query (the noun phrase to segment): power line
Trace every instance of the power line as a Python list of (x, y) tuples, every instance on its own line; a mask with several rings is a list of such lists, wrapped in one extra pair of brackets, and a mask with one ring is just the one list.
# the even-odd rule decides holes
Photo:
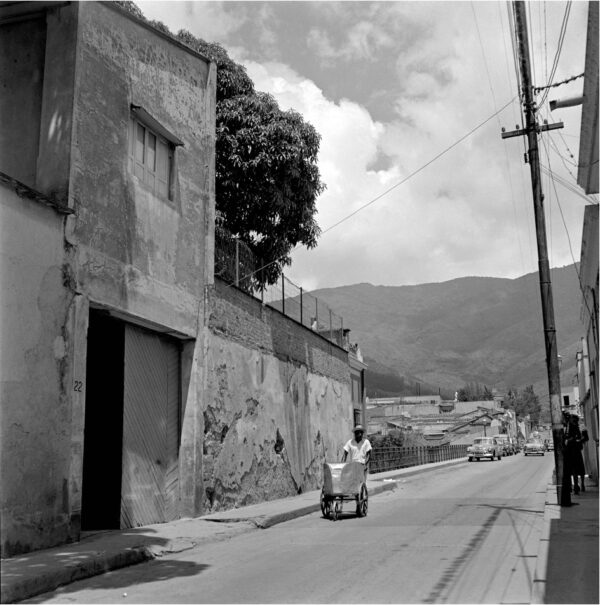
[[(521, 125), (525, 122), (523, 110), (523, 93), (519, 77), (519, 66), (517, 46), (517, 40), (516, 25), (510, 2), (507, 2), (507, 8), (508, 18), (511, 36), (511, 43), (513, 54), (513, 63), (517, 85), (517, 89), (519, 92), (519, 107), (521, 119)], [(525, 143), (523, 139), (523, 146), (525, 152), (526, 150)]]
[(598, 205), (598, 202), (582, 193), (581, 192), (578, 187), (574, 186), (566, 180), (561, 177), (545, 166), (541, 165), (542, 170), (555, 181), (562, 185), (563, 187), (567, 189), (572, 193), (583, 199), (587, 204), (592, 205)]
[(569, 83), (582, 77), (584, 77), (584, 72), (575, 76), (566, 79), (560, 82), (544, 86), (538, 87), (534, 87), (534, 91), (537, 93), (547, 89), (559, 87), (560, 86)]
[(556, 52), (547, 86), (545, 87), (543, 95), (539, 103), (538, 108), (542, 106), (547, 98), (550, 87), (552, 84), (558, 66), (559, 60), (561, 54), (569, 18), (571, 7), (571, 0), (568, 0), (561, 25), (561, 29), (559, 35), (559, 39)]
[(435, 156), (430, 160), (403, 179), (354, 211), (338, 221), (323, 231), (322, 235), (333, 229), (363, 210), (377, 201), (419, 173), (459, 144), (499, 114), (515, 100), (516, 96), (498, 110), (479, 124)]
[[(515, 96), (498, 110), (469, 131), (417, 169), (400, 181), (387, 189), (380, 194), (327, 228), (322, 231), (321, 235), (327, 233), (384, 197), (386, 195), (415, 176), (470, 136), (486, 124), (514, 102), (517, 97)], [(278, 262), (284, 258), (298, 246), (297, 244), (287, 253), (278, 257), (249, 273), (239, 277), (240, 280), (249, 278), (264, 269)]]
[[(470, 3), (478, 37), (479, 44), (485, 68), (493, 103), (493, 109), (497, 110), (497, 104), (494, 90), (484, 47), (473, 1)], [(511, 199), (513, 209), (515, 224), (517, 224), (517, 214), (514, 190), (510, 168), (510, 164), (507, 151), (506, 146), (503, 146), (505, 161), (505, 168), (509, 183)], [(518, 228), (515, 228), (515, 232), (519, 249), (522, 267), (525, 267), (522, 243)], [(505, 40), (503, 35), (505, 54), (505, 59), (507, 55)], [(501, 125), (499, 117), (497, 117), (498, 124)]]
[[(578, 280), (579, 287), (585, 306), (591, 318), (592, 314), (589, 305), (581, 279), (580, 271), (575, 260), (572, 248), (571, 240), (564, 216), (554, 181), (551, 169), (549, 172), (551, 176), (556, 200), (567, 237), (568, 244), (571, 256)], [(545, 149), (549, 164), (550, 164), (550, 157), (549, 152), (543, 137), (542, 140)]]

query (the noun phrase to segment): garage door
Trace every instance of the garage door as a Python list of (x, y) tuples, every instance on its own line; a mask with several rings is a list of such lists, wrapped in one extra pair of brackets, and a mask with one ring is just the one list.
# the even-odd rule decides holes
[(177, 341), (131, 325), (126, 325), (125, 335), (123, 445), (121, 503), (121, 527), (125, 528), (169, 521), (177, 518), (179, 494), (178, 452), (180, 428), (180, 355)]

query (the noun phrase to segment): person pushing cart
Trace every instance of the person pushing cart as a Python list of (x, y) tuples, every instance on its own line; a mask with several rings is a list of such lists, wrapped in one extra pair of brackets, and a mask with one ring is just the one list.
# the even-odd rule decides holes
[(368, 439), (363, 439), (364, 431), (362, 426), (358, 425), (354, 429), (354, 438), (349, 440), (345, 445), (341, 463), (325, 463), (323, 468), (324, 482), (320, 499), (323, 516), (332, 518), (334, 520), (339, 519), (343, 509), (343, 501), (354, 501), (356, 505), (356, 514), (360, 517), (366, 516), (368, 508), (368, 492), (366, 484), (366, 480), (368, 465), (371, 455), (371, 445)]
[(350, 455), (350, 461), (359, 462), (365, 465), (365, 474), (366, 474), (371, 455), (372, 447), (368, 439), (364, 438), (364, 430), (362, 425), (356, 425), (353, 430), (354, 438), (349, 440), (343, 447), (344, 451), (342, 458), (342, 462), (346, 462), (349, 453)]

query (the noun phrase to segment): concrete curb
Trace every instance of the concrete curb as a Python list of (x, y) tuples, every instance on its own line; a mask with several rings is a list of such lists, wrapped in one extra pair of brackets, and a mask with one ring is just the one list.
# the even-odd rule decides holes
[(550, 541), (551, 520), (560, 517), (560, 509), (556, 501), (556, 485), (547, 484), (544, 513), (539, 543), (533, 580), (531, 599), (531, 605), (541, 605), (545, 603), (546, 577), (548, 556)]
[[(167, 554), (190, 550), (202, 543), (217, 541), (223, 537), (209, 536), (196, 541), (183, 538), (168, 540), (165, 544), (133, 547), (111, 552), (105, 551), (97, 551), (76, 562), (67, 562), (58, 569), (55, 568), (47, 572), (20, 580), (5, 583), (1, 588), (0, 603), (15, 603), (56, 589), (64, 585), (110, 571), (149, 561)], [(219, 523), (247, 523), (257, 529), (265, 529), (321, 510), (320, 503), (316, 497), (314, 504), (305, 505), (283, 512), (265, 515), (224, 517), (217, 519), (206, 518), (201, 520)], [(411, 467), (383, 473), (378, 473), (379, 477), (370, 476), (369, 496), (373, 496), (396, 489), (396, 478), (406, 477), (434, 471), (466, 462), (463, 458), (423, 466)], [(372, 485), (375, 481), (380, 485)]]
[(54, 590), (60, 586), (110, 571), (148, 561), (154, 558), (154, 554), (145, 547), (141, 547), (116, 553), (105, 553), (74, 564), (67, 563), (59, 571), (53, 570), (35, 577), (12, 583), (2, 588), (0, 603), (14, 603), (47, 592)]

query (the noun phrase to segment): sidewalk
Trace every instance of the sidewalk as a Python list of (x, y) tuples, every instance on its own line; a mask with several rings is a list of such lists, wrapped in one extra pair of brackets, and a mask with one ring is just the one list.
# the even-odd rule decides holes
[[(2, 560), (1, 588), (0, 603), (14, 603), (53, 590), (60, 586), (108, 571), (143, 562), (167, 554), (185, 551), (204, 543), (230, 539), (235, 536), (259, 528), (263, 529), (320, 510), (320, 489), (296, 496), (265, 502), (227, 511), (222, 511), (197, 518), (190, 518), (138, 528), (92, 533), (86, 535), (78, 542)], [(464, 458), (369, 475), (367, 484), (369, 497), (397, 487), (394, 479), (422, 473), (465, 462)]]
[(556, 485), (549, 484), (547, 489), (544, 522), (536, 564), (532, 597), (532, 604), (561, 603), (599, 604), (599, 507), (597, 486), (586, 486), (586, 491), (571, 496), (572, 507), (560, 507), (557, 502)]

